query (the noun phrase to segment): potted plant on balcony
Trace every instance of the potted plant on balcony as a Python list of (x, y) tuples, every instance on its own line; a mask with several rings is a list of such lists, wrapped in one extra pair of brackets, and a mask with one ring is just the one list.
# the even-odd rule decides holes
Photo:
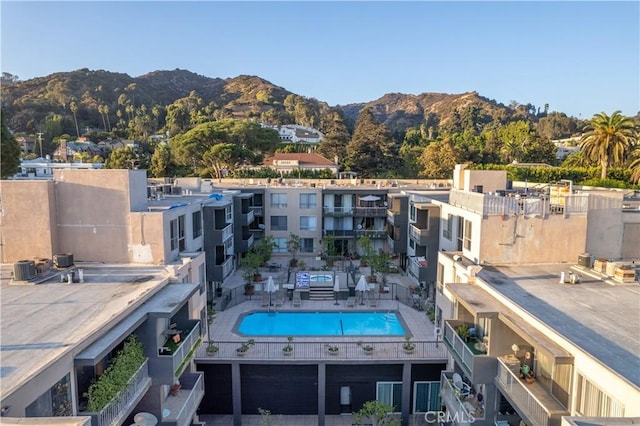
[(336, 345), (327, 344), (323, 345), (325, 346), (327, 350), (330, 355), (337, 355), (339, 351), (339, 347)]
[(402, 346), (405, 352), (408, 353), (413, 353), (415, 349), (415, 345), (412, 341), (411, 343), (411, 336), (405, 336), (405, 341)]
[(219, 351), (219, 347), (212, 342), (208, 342), (206, 349), (206, 353), (209, 355), (212, 355), (218, 352)]
[(294, 349), (291, 343), (294, 339), (294, 338), (290, 336), (288, 337), (287, 338), (288, 342), (286, 346), (283, 347), (282, 351), (285, 356), (291, 355), (293, 353), (293, 349)]
[(243, 277), (245, 281), (245, 294), (250, 295), (254, 294), (254, 286), (253, 282), (255, 282), (257, 277), (260, 282), (261, 278), (259, 271), (259, 267), (261, 262), (261, 258), (258, 254), (253, 252), (249, 252), (241, 259), (240, 263), (240, 267), (243, 272)]
[(292, 256), (289, 262), (289, 267), (296, 267), (298, 264), (298, 260), (296, 257), (296, 255), (299, 251), (301, 247), (301, 240), (300, 236), (295, 234), (291, 233), (289, 237), (286, 242), (287, 250)]
[(458, 335), (463, 341), (468, 342), (468, 341), (470, 337), (470, 330), (468, 325), (464, 323), (459, 325), (458, 325), (455, 330)]
[(361, 347), (365, 353), (365, 354), (369, 355), (373, 353), (374, 349), (374, 348), (372, 345), (366, 344), (361, 341), (359, 341), (358, 340), (357, 345)]
[(246, 342), (243, 342), (240, 347), (237, 348), (236, 351), (237, 356), (244, 356), (245, 354), (250, 348), (252, 346), (256, 343), (254, 339), (250, 339)]

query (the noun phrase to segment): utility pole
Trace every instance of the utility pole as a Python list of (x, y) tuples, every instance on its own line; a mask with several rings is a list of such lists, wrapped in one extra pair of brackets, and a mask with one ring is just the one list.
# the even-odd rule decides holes
[(43, 133), (42, 132), (38, 132), (37, 134), (37, 138), (39, 145), (40, 153), (40, 157), (44, 158), (43, 155), (42, 141), (42, 137)]

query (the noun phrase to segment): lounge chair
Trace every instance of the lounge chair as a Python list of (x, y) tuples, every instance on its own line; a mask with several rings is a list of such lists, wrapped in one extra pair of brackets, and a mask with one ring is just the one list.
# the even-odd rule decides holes
[(283, 291), (282, 290), (278, 290), (275, 295), (275, 305), (276, 307), (280, 307), (283, 306), (285, 295)]
[(270, 294), (267, 292), (263, 292), (262, 294), (261, 307), (268, 307), (270, 303)]
[(346, 303), (347, 307), (355, 307), (356, 299), (355, 297), (351, 296), (352, 297), (348, 297)]
[(293, 298), (292, 302), (294, 307), (300, 307), (301, 305), (301, 295), (299, 290), (295, 290), (293, 294)]
[(370, 299), (368, 296), (369, 306), (372, 307), (377, 307), (377, 294), (376, 292), (372, 292)]

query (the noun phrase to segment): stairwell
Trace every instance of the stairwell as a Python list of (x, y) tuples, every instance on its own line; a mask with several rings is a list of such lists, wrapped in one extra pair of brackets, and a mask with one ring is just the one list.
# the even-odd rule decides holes
[(332, 285), (314, 285), (309, 286), (309, 300), (315, 301), (330, 300), (334, 300), (334, 294)]

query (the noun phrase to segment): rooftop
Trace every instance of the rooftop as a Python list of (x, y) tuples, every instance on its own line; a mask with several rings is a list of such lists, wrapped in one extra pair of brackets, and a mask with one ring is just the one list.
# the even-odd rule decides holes
[(477, 276), (489, 284), (494, 290), (510, 299), (513, 303), (537, 318), (576, 346), (581, 348), (607, 367), (623, 377), (636, 386), (640, 386), (640, 308), (640, 288), (637, 284), (612, 285), (592, 276), (587, 272), (574, 268), (572, 272), (582, 275), (582, 283), (574, 285), (559, 283), (561, 271), (567, 273), (572, 269), (569, 264), (549, 264), (545, 265), (527, 265), (492, 267), (484, 267)]
[(76, 267), (83, 269), (85, 283), (60, 283), (60, 276), (57, 272), (38, 284), (10, 283), (11, 265), (2, 265), (0, 291), (1, 312), (0, 355), (1, 359), (0, 376), (3, 395), (7, 395), (24, 384), (41, 370), (70, 351), (78, 352), (107, 331), (104, 326), (115, 319), (125, 318), (152, 295), (159, 291), (168, 281), (168, 275), (163, 266), (145, 266), (122, 264), (77, 263)]

